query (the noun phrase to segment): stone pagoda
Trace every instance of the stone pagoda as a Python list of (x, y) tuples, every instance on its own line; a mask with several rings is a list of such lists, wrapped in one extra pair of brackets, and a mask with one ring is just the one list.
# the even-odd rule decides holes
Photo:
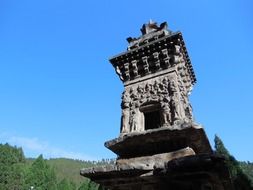
[(115, 139), (105, 142), (106, 147), (118, 155), (115, 164), (95, 168), (81, 169), (81, 175), (89, 178), (107, 189), (116, 190), (154, 190), (159, 189), (163, 190), (168, 189), (175, 190), (215, 190), (232, 189), (228, 172), (221, 157), (214, 155), (203, 128), (194, 121), (191, 104), (188, 97), (196, 81), (196, 78), (185, 45), (181, 32), (173, 32), (168, 29), (166, 21), (159, 25), (151, 20), (148, 24), (144, 24), (141, 29), (142, 35), (137, 38), (127, 37), (128, 44), (127, 51), (111, 58), (110, 61), (120, 79), (124, 85), (124, 89), (121, 106), (122, 110), (120, 132), (119, 137)]

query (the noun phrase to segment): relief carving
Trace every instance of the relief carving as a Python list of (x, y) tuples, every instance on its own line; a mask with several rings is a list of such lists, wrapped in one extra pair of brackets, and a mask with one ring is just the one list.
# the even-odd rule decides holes
[(122, 123), (121, 132), (125, 133), (137, 131), (138, 132), (145, 130), (144, 127), (144, 113), (140, 109), (143, 105), (154, 104), (159, 105), (159, 109), (161, 122), (161, 127), (169, 127), (173, 125), (177, 124), (178, 121), (183, 121), (187, 122), (192, 121), (192, 109), (184, 86), (180, 80), (179, 82), (177, 77), (164, 77), (158, 79), (140, 83), (140, 84), (125, 88), (125, 91), (122, 96)]
[(124, 91), (124, 93), (122, 95), (122, 103), (121, 105), (122, 109), (121, 126), (121, 133), (126, 133), (130, 132), (129, 123), (130, 115), (129, 111), (130, 113), (130, 101), (131, 101), (128, 91)]
[(178, 121), (185, 119), (184, 114), (185, 114), (184, 111), (181, 100), (182, 100), (181, 97), (178, 92), (174, 92), (172, 96), (171, 102), (172, 106), (173, 114), (173, 122), (176, 123)]
[(163, 98), (165, 99), (161, 102), (162, 114), (162, 118), (163, 126), (170, 126), (171, 124), (171, 114), (170, 103), (169, 105), (170, 100), (168, 96), (167, 98)]
[(131, 114), (130, 123), (130, 132), (132, 132), (137, 131), (139, 124), (139, 112), (138, 108), (134, 108), (136, 109), (132, 110)]

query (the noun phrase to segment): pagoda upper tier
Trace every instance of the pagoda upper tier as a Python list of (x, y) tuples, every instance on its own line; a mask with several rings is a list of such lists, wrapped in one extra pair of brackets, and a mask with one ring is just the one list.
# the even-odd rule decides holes
[(141, 29), (142, 35), (137, 38), (128, 37), (127, 40), (129, 44), (126, 51), (111, 58), (110, 61), (119, 77), (123, 82), (125, 86), (151, 78), (158, 76), (163, 75), (176, 69), (178, 75), (182, 78), (182, 79), (188, 92), (190, 92), (193, 86), (196, 81), (196, 78), (185, 45), (181, 32), (173, 32), (168, 30), (166, 21), (158, 26), (157, 23), (151, 21), (147, 24), (144, 24)]

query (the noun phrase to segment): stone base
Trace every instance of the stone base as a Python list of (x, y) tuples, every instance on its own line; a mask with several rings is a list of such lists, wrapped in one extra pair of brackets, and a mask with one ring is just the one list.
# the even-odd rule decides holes
[(119, 167), (125, 165), (124, 160), (122, 160), (115, 165), (110, 165), (102, 167), (86, 169), (81, 170), (81, 175), (89, 178), (93, 181), (102, 185), (102, 186), (111, 190), (163, 190), (167, 189), (174, 190), (210, 190), (208, 189), (217, 190), (232, 190), (233, 188), (229, 176), (229, 172), (225, 166), (223, 158), (212, 154), (204, 154), (200, 155), (194, 155), (173, 159), (156, 168), (133, 166), (126, 168)]
[(166, 127), (163, 127), (146, 131), (126, 134), (105, 143), (106, 147), (115, 153), (121, 158), (129, 158), (143, 156), (149, 156), (155, 154), (159, 154), (179, 150), (188, 147), (192, 148), (195, 154), (212, 153), (212, 150), (206, 135), (203, 128), (199, 125), (191, 123), (183, 123), (180, 125), (175, 125), (170, 128)]

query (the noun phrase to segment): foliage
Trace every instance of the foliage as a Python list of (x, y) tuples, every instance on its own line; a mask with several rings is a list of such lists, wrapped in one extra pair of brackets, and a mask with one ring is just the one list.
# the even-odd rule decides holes
[(252, 185), (249, 177), (244, 172), (240, 165), (240, 161), (239, 163), (229, 152), (225, 147), (221, 139), (216, 135), (214, 140), (215, 142), (215, 149), (216, 154), (223, 156), (225, 158), (225, 162), (230, 172), (231, 178), (236, 190), (253, 190), (253, 186)]
[(38, 190), (98, 190), (99, 186), (86, 178), (80, 176), (79, 171), (82, 168), (97, 166), (115, 162), (112, 159), (108, 160), (103, 159), (102, 161), (85, 161), (69, 159), (62, 158), (56, 159), (45, 160), (41, 154), (37, 159), (26, 159), (21, 148), (14, 147), (7, 144), (4, 145), (0, 144), (0, 190), (32, 190), (30, 189)]
[[(112, 159), (104, 159), (101, 161), (85, 161), (61, 158), (55, 159), (45, 160), (41, 154), (37, 159), (26, 159), (23, 152), (22, 148), (18, 148), (14, 146), (10, 146), (9, 144), (0, 144), (0, 190), (29, 190), (33, 188), (35, 190), (98, 190), (103, 189), (96, 184), (85, 178), (80, 176), (79, 171), (82, 168), (91, 167), (113, 163), (116, 161)], [(215, 145), (216, 153), (225, 157), (227, 167), (228, 167), (236, 190), (252, 190), (253, 178), (253, 163), (249, 162), (238, 162), (229, 152), (225, 147), (221, 139), (217, 136), (215, 136)]]
[(19, 187), (23, 186), (24, 182), (24, 168), (25, 158), (23, 152), (21, 148), (13, 147), (8, 144), (4, 145), (0, 144), (0, 190), (11, 190), (15, 189), (16, 190), (20, 189)]
[(240, 166), (245, 174), (247, 175), (250, 180), (252, 185), (253, 185), (253, 163), (251, 162), (240, 162)]
[(81, 168), (86, 168), (91, 167), (104, 165), (113, 163), (116, 161), (113, 159), (103, 159), (100, 161), (86, 161), (78, 160), (63, 158), (53, 158), (55, 159), (51, 159), (47, 160), (47, 162), (50, 166), (54, 168), (56, 172), (57, 180), (60, 181), (64, 179), (64, 178), (68, 179), (76, 184), (77, 187), (81, 186), (83, 182), (88, 184), (89, 182), (89, 180), (88, 179), (81, 176), (80, 176), (79, 172)]
[(40, 155), (33, 163), (29, 169), (26, 176), (26, 187), (36, 187), (36, 190), (57, 190), (57, 185), (56, 176), (54, 170), (47, 164), (42, 155)]
[(82, 185), (77, 189), (80, 190), (100, 190), (99, 185), (91, 181), (88, 181), (88, 184), (87, 182), (83, 182)]
[(65, 178), (59, 182), (57, 186), (57, 189), (60, 190), (75, 190), (76, 189), (76, 185), (72, 182), (68, 180)]

